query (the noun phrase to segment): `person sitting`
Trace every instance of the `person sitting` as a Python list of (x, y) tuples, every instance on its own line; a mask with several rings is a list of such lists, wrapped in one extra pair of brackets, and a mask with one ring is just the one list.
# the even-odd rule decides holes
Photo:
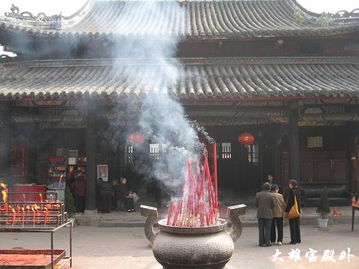
[(127, 185), (127, 179), (123, 177), (120, 180), (118, 189), (118, 202), (120, 211), (125, 209), (128, 212), (133, 212), (135, 211), (134, 206), (134, 194), (133, 192), (128, 190)]

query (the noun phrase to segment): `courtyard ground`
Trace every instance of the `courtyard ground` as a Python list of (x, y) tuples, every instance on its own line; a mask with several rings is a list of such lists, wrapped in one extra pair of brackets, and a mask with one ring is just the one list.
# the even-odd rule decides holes
[[(328, 231), (322, 231), (312, 225), (302, 225), (302, 243), (295, 245), (284, 244), (283, 246), (275, 246), (263, 248), (257, 246), (257, 227), (244, 227), (241, 238), (235, 244), (235, 252), (229, 265), (229, 269), (244, 268), (254, 269), (287, 268), (341, 268), (346, 269), (359, 268), (359, 228), (351, 232), (349, 224), (332, 224)], [(160, 269), (154, 258), (143, 233), (143, 228), (111, 227), (77, 226), (74, 230), (74, 269), (93, 269), (97, 268), (116, 269)], [(11, 233), (0, 233), (0, 249), (17, 248), (50, 248), (49, 234)], [(67, 247), (68, 232), (64, 230), (55, 234), (55, 248), (63, 248)], [(335, 261), (321, 262), (324, 250), (334, 250), (334, 257)], [(319, 258), (316, 262), (310, 262), (304, 255), (311, 248), (319, 252), (315, 255)], [(299, 248), (301, 260), (295, 261), (290, 258), (288, 253)], [(339, 261), (340, 253), (349, 249), (353, 257)], [(272, 261), (277, 248), (282, 254), (277, 258), (283, 258), (283, 261)], [(289, 242), (289, 234), (288, 227), (286, 225), (284, 243)]]

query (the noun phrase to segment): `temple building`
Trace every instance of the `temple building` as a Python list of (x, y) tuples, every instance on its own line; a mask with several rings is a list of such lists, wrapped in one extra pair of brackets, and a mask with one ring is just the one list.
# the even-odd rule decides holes
[[(125, 0), (91, 0), (71, 16), (24, 13), (14, 6), (7, 12), (0, 15), (0, 44), (8, 51), (16, 53), (16, 57), (0, 56), (0, 178), (7, 178), (7, 182), (50, 184), (74, 167), (80, 167), (87, 173), (87, 209), (95, 209), (95, 186), (99, 164), (105, 167), (103, 173), (110, 181), (126, 175), (138, 191), (145, 180), (134, 168), (138, 156), (144, 152), (128, 142), (128, 137), (138, 132), (127, 103), (147, 94), (137, 81), (129, 80), (124, 74), (129, 66), (140, 75), (143, 69), (160, 70), (164, 67), (143, 57), (142, 51), (129, 55), (121, 45), (127, 42), (137, 47), (144, 39), (159, 44), (169, 37), (177, 40), (174, 57), (181, 65), (185, 75), (181, 76), (174, 87), (161, 89), (181, 102), (188, 116), (203, 126), (218, 144), (219, 190), (226, 190), (256, 192), (268, 174), (273, 174), (277, 183), (284, 186), (290, 178), (297, 179), (308, 195), (308, 205), (320, 196), (317, 191), (325, 185), (330, 188), (331, 204), (347, 204), (350, 193), (359, 192), (359, 9), (335, 14), (318, 14), (308, 11), (294, 0), (218, 0), (158, 1), (155, 9), (146, 9), (146, 2)], [(162, 145), (141, 141), (149, 160), (160, 158)], [(167, 14), (164, 18), (153, 19), (160, 14)], [(163, 78), (157, 76), (159, 86)]]

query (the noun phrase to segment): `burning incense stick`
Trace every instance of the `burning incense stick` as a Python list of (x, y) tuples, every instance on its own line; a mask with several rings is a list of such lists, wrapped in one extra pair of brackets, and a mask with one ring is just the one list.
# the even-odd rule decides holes
[[(181, 227), (199, 227), (215, 225), (218, 218), (218, 206), (217, 183), (217, 177), (215, 174), (213, 181), (211, 176), (208, 159), (205, 155), (202, 167), (199, 160), (195, 164), (193, 166), (191, 160), (188, 160), (186, 166), (186, 172), (181, 199), (178, 201), (171, 201), (168, 212), (167, 224), (169, 225)], [(214, 163), (214, 170), (217, 171), (217, 165), (215, 160)], [(215, 155), (217, 151), (213, 149)]]

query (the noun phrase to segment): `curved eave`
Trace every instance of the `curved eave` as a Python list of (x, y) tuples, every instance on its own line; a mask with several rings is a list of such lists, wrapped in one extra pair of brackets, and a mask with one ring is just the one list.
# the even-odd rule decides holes
[[(212, 40), (225, 41), (230, 41), (261, 40), (275, 38), (295, 38), (299, 37), (304, 38), (330, 38), (340, 36), (355, 34), (359, 32), (359, 25), (347, 25), (349, 26), (337, 27), (331, 27), (327, 29), (308, 28), (297, 30), (262, 31), (260, 32), (245, 32), (238, 34), (224, 33), (220, 35), (179, 35), (175, 36), (178, 40), (199, 41), (208, 41)], [(78, 33), (55, 31), (54, 30), (42, 31), (32, 29), (22, 28), (19, 26), (7, 26), (0, 22), (0, 31), (4, 31), (6, 37), (6, 33), (10, 33), (22, 35), (25, 35), (34, 39), (41, 39), (45, 40), (52, 39), (73, 39), (94, 40), (113, 40), (125, 38), (154, 40), (168, 38), (168, 36), (156, 35), (124, 35), (112, 33), (84, 32)], [(0, 41), (7, 43), (10, 41), (0, 35)]]
[[(42, 99), (103, 97), (118, 98), (135, 98), (146, 96), (149, 91), (165, 93), (183, 101), (216, 101), (237, 100), (250, 101), (316, 98), (325, 97), (330, 98), (359, 97), (359, 59), (354, 57), (346, 58), (331, 58), (320, 57), (316, 58), (247, 58), (181, 59), (184, 71), (176, 85), (157, 87), (164, 84), (162, 74), (167, 67), (142, 60), (121, 59), (111, 60), (101, 59), (87, 60), (29, 61), (31, 62), (6, 63), (0, 65), (0, 99)], [(123, 74), (143, 74), (149, 72), (138, 80)], [(143, 81), (144, 76), (148, 81)]]

